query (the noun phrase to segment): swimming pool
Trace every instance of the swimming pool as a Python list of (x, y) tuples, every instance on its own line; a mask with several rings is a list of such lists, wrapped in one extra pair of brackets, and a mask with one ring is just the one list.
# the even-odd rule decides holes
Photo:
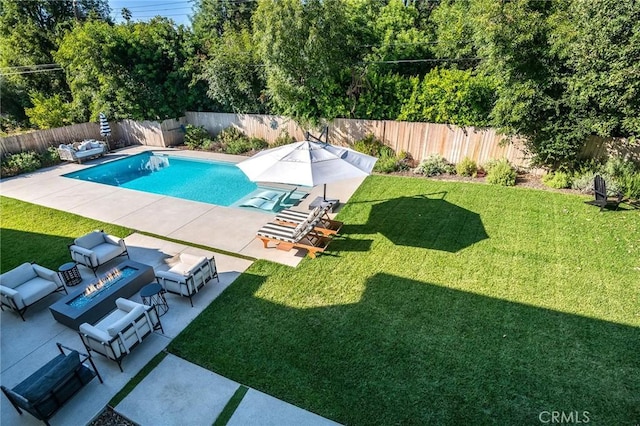
[(145, 152), (64, 175), (65, 177), (174, 197), (224, 206), (232, 206), (258, 189), (258, 185), (250, 181), (242, 171), (232, 163), (194, 159), (163, 155), (151, 152)]

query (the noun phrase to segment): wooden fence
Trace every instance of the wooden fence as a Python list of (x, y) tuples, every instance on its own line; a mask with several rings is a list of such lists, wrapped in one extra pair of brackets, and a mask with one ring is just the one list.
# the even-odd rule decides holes
[[(110, 122), (111, 134), (108, 138), (111, 148), (136, 144), (164, 147), (182, 144), (184, 137), (184, 126), (186, 122), (185, 116), (178, 119), (169, 119), (162, 122), (150, 121), (138, 121), (125, 119), (117, 122)], [(36, 131), (3, 138), (0, 138), (0, 155), (30, 151), (42, 152), (51, 146), (56, 147), (60, 144), (65, 144), (86, 139), (105, 140), (101, 135), (98, 123), (83, 123), (59, 128)]]
[[(457, 163), (467, 156), (481, 165), (491, 159), (506, 158), (517, 166), (527, 167), (530, 161), (522, 143), (516, 139), (506, 143), (505, 137), (493, 129), (463, 128), (451, 125), (428, 123), (389, 121), (337, 119), (328, 124), (329, 143), (350, 147), (354, 142), (371, 134), (398, 152), (405, 151), (419, 161), (432, 154), (439, 154), (452, 163)], [(293, 120), (281, 116), (203, 112), (187, 112), (185, 117), (166, 120), (162, 122), (125, 120), (110, 123), (112, 131), (110, 139), (113, 148), (117, 143), (124, 145), (139, 144), (163, 147), (183, 144), (185, 124), (203, 126), (213, 137), (231, 125), (249, 136), (262, 138), (271, 144), (285, 132), (296, 140), (303, 140), (307, 131)], [(59, 128), (33, 132), (0, 139), (0, 154), (21, 152), (31, 150), (42, 151), (51, 146), (86, 139), (101, 139), (98, 123), (85, 123)], [(596, 158), (614, 155), (640, 162), (640, 145), (621, 139), (607, 139), (592, 137), (587, 140), (582, 153), (583, 158)], [(310, 133), (317, 136), (320, 132), (316, 129)]]
[[(504, 136), (491, 129), (462, 128), (457, 126), (429, 123), (342, 119), (336, 119), (328, 125), (329, 142), (336, 145), (348, 146), (370, 134), (392, 147), (396, 152), (405, 151), (411, 154), (413, 158), (419, 161), (432, 154), (439, 154), (455, 164), (467, 156), (480, 164), (490, 159), (506, 157), (514, 164), (524, 166), (528, 165), (528, 159), (520, 142), (504, 143)], [(271, 143), (285, 131), (297, 140), (303, 140), (307, 131), (292, 120), (277, 116), (199, 112), (187, 112), (186, 117), (189, 124), (203, 127), (214, 136), (226, 128), (232, 126), (236, 127), (248, 135), (262, 138)], [(310, 132), (315, 135), (319, 134), (318, 130)]]

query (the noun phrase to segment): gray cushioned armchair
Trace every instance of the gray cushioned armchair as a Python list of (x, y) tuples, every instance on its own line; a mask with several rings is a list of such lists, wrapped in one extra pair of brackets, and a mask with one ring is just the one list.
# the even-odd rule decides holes
[(98, 267), (119, 256), (125, 256), (129, 257), (126, 245), (123, 239), (107, 234), (99, 229), (81, 237), (75, 239), (73, 244), (69, 245), (69, 248), (72, 259), (77, 263), (86, 266), (92, 270), (97, 277), (96, 271)]
[(1, 275), (0, 276), (0, 306), (3, 311), (5, 307), (18, 313), (24, 322), (24, 314), (28, 307), (34, 304), (49, 295), (55, 292), (68, 292), (57, 273), (34, 263), (25, 263)]

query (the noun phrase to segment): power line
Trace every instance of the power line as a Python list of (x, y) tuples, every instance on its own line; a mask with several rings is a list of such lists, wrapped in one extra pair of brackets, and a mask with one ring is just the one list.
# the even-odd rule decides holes
[(464, 61), (481, 60), (484, 58), (478, 57), (471, 58), (441, 58), (419, 59), (393, 60), (385, 61), (366, 61), (362, 63), (381, 63), (394, 64), (409, 63), (432, 62), (437, 62), (460, 61)]
[(2, 67), (0, 70), (8, 70), (8, 71), (25, 68), (38, 68), (55, 67), (59, 67), (60, 65), (55, 63), (52, 63), (48, 64), (40, 64), (34, 65), (16, 66)]
[(164, 6), (177, 5), (181, 4), (185, 6), (182, 7), (191, 7), (190, 3), (192, 3), (191, 1), (188, 1), (184, 2), (174, 2), (160, 3), (156, 3), (148, 5), (138, 6), (132, 6), (130, 7), (124, 6), (118, 9), (122, 9), (125, 8), (131, 11), (133, 11), (139, 9), (154, 8), (160, 6)]
[(0, 76), (21, 75), (24, 74), (38, 73), (43, 72), (56, 71), (60, 71), (64, 69), (62, 68), (48, 68), (46, 69), (41, 69), (28, 71), (24, 71), (5, 73), (0, 73)]

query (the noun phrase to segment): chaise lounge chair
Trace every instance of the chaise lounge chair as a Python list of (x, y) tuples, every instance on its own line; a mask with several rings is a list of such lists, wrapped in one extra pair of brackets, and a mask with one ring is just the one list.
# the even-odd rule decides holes
[(314, 231), (328, 236), (337, 234), (343, 225), (343, 222), (330, 219), (328, 212), (332, 207), (330, 203), (329, 205), (319, 206), (310, 212), (306, 212), (292, 209), (286, 209), (278, 213), (275, 218), (276, 223), (286, 226), (296, 226), (306, 221), (310, 223), (314, 223)]
[(268, 223), (258, 230), (257, 237), (262, 241), (265, 248), (268, 248), (269, 242), (274, 242), (277, 249), (288, 251), (294, 248), (307, 250), (310, 257), (315, 258), (318, 252), (323, 252), (331, 241), (331, 238), (318, 234), (313, 230), (314, 225), (305, 221), (295, 227), (286, 226), (275, 223)]

